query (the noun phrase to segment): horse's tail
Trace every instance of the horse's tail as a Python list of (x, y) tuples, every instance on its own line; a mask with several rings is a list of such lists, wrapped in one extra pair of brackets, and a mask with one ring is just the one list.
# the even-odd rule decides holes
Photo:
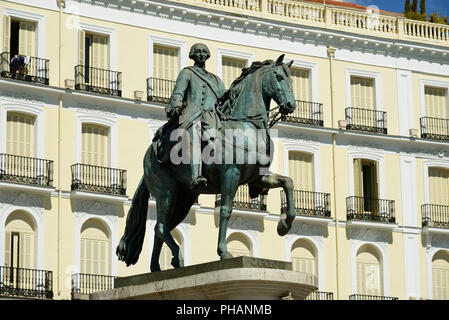
[(147, 213), (148, 209), (148, 199), (150, 194), (145, 184), (144, 178), (143, 176), (134, 195), (131, 207), (130, 207), (126, 221), (126, 225), (124, 233), (116, 250), (116, 254), (120, 260), (125, 262), (127, 266), (137, 263), (142, 247), (145, 235)]

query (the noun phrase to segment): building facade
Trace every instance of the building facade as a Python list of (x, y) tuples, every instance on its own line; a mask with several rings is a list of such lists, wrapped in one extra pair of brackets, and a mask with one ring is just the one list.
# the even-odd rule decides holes
[[(285, 204), (282, 192), (275, 189), (257, 199), (250, 199), (245, 185), (238, 190), (226, 240), (231, 253), (292, 262), (294, 270), (316, 274), (318, 285), (317, 299), (449, 299), (449, 26), (409, 20), (403, 16), (335, 1), (248, 0), (55, 0), (1, 0), (0, 132), (0, 294), (65, 299), (110, 287), (115, 277), (149, 272), (156, 215), (154, 199), (150, 199), (145, 243), (138, 263), (128, 268), (116, 258), (115, 249), (122, 234), (133, 195), (142, 174), (142, 158), (157, 129), (167, 120), (164, 110), (179, 70), (191, 64), (187, 52), (192, 44), (203, 41), (212, 52), (206, 68), (221, 77), (227, 87), (252, 62), (275, 58), (285, 53), (285, 61), (293, 61), (292, 74), (297, 110), (274, 127), (278, 130), (271, 170), (294, 178), (296, 217), (291, 231), (284, 238), (277, 235), (276, 226)], [(183, 250), (186, 266), (216, 260), (219, 196), (201, 195), (186, 219), (171, 233)], [(170, 268), (171, 254), (164, 245), (161, 256), (162, 269)], [(25, 61), (11, 62), (16, 55)]]

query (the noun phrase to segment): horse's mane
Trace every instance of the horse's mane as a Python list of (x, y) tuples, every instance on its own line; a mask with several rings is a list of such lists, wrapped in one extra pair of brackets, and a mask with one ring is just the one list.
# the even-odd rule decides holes
[(230, 113), (233, 103), (240, 92), (242, 88), (242, 84), (243, 80), (256, 71), (266, 66), (271, 66), (275, 64), (275, 60), (267, 59), (269, 60), (259, 61), (253, 62), (250, 67), (244, 68), (243, 67), (241, 75), (233, 81), (230, 87), (224, 94), (220, 99), (220, 103), (222, 112), (226, 113)]

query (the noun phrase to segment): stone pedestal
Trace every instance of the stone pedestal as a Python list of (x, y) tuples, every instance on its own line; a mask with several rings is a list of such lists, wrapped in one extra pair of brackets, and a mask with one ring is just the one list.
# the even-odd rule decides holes
[(278, 261), (248, 257), (238, 257), (229, 260), (217, 261), (170, 270), (120, 278), (115, 281), (115, 289), (96, 293), (90, 295), (90, 300), (162, 300), (278, 300), (288, 296), (296, 300), (303, 300), (313, 291), (317, 289), (316, 277), (314, 275), (292, 271), (291, 262)]

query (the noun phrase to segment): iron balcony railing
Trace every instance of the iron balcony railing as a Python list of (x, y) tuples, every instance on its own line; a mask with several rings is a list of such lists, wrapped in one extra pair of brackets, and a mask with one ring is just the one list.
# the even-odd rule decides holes
[[(330, 209), (330, 194), (324, 193), (304, 191), (294, 190), (294, 204), (297, 215), (305, 216), (320, 217), (330, 217), (331, 214)], [(287, 208), (287, 202), (285, 194), (283, 190), (281, 190), (281, 212), (286, 214)]]
[(426, 204), (421, 206), (422, 220), (422, 227), (431, 227), (438, 228), (449, 229), (449, 205), (442, 205)]
[(122, 96), (122, 76), (121, 72), (81, 65), (77, 65), (75, 68), (75, 89), (80, 90), (103, 94), (115, 96)]
[(4, 181), (50, 187), (52, 186), (53, 180), (53, 161), (49, 160), (35, 158), (2, 153), (0, 156), (0, 181)]
[(323, 104), (319, 103), (297, 100), (296, 102), (297, 106), (294, 112), (290, 114), (285, 116), (283, 119), (284, 122), (303, 124), (309, 125), (322, 126), (324, 125), (323, 116)]
[(11, 61), (15, 57), (9, 52), (4, 52), (0, 54), (0, 76), (6, 78), (17, 79), (21, 80), (45, 85), (49, 85), (49, 60), (35, 57), (29, 57), (22, 55), (18, 55), (26, 60), (30, 59), (29, 60), (28, 64), (24, 63), (21, 63), (17, 65)]
[(368, 132), (375, 133), (387, 134), (387, 123), (386, 112), (368, 109), (367, 109), (349, 107), (345, 109), (345, 115), (347, 123), (346, 129), (351, 130), (364, 131)]
[(155, 102), (159, 103), (168, 104), (175, 85), (175, 81), (150, 77), (147, 80), (147, 101), (151, 102)]
[(104, 275), (89, 274), (77, 273), (78, 274), (73, 274), (71, 278), (72, 286), (71, 290), (72, 294), (77, 294), (86, 295), (97, 292), (108, 290), (114, 288), (114, 282), (117, 277)]
[(306, 300), (334, 300), (334, 296), (332, 292), (325, 292), (315, 291), (311, 293), (310, 293)]
[(52, 271), (41, 270), (10, 267), (0, 266), (0, 296), (30, 297), (32, 298), (53, 299), (53, 276)]
[(112, 194), (117, 195), (125, 195), (127, 186), (127, 171), (119, 169), (77, 163), (71, 166), (72, 178), (71, 190), (87, 191)]
[[(255, 211), (267, 211), (267, 202), (266, 195), (260, 195), (259, 197), (251, 199), (249, 195), (249, 190), (248, 185), (243, 185), (238, 188), (233, 201), (233, 208), (238, 209), (250, 210)], [(221, 207), (221, 193), (216, 195), (215, 207)]]
[(428, 117), (423, 117), (420, 119), (421, 127), (421, 137), (424, 139), (429, 139), (449, 141), (449, 119), (443, 119)]
[(361, 220), (377, 222), (390, 223), (395, 223), (395, 201), (393, 200), (375, 199), (373, 198), (353, 196), (346, 199), (347, 209), (347, 220)]
[(358, 294), (354, 294), (349, 296), (349, 300), (400, 300), (396, 297), (380, 296), (370, 295)]

